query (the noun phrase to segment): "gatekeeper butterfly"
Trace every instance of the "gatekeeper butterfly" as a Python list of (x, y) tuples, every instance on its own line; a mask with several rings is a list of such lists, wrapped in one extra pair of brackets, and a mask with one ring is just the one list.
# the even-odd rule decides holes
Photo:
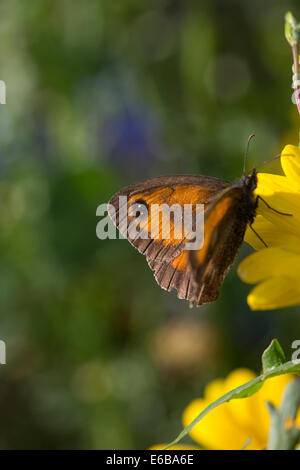
[[(258, 196), (253, 195), (257, 184), (257, 173), (254, 168), (250, 174), (243, 173), (242, 177), (232, 184), (227, 181), (212, 177), (197, 175), (177, 175), (156, 177), (124, 188), (111, 198), (108, 208), (109, 214), (116, 226), (135, 248), (144, 254), (157, 282), (164, 289), (168, 291), (176, 289), (178, 298), (188, 300), (191, 306), (195, 304), (199, 306), (205, 303), (214, 301), (218, 298), (223, 280), (233, 264), (243, 240), (247, 225), (251, 226), (254, 220), (258, 203)], [(150, 231), (152, 213), (151, 208), (165, 203), (169, 207), (175, 204), (183, 208), (185, 204), (192, 205), (202, 204), (204, 208), (204, 239), (202, 247), (196, 250), (186, 249), (187, 243), (187, 237), (183, 235), (175, 238), (174, 234), (178, 221), (174, 218), (170, 220), (171, 226), (170, 235), (164, 239), (161, 235), (163, 228), (161, 219), (152, 226)], [(127, 225), (122, 224), (121, 213), (125, 214), (128, 221), (133, 221), (138, 217), (140, 226), (145, 236), (128, 234)], [(133, 206), (139, 210), (133, 211)]]

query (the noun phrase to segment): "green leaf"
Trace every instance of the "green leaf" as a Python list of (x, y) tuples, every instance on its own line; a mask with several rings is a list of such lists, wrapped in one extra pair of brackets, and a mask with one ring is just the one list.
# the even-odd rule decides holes
[(263, 373), (267, 372), (267, 371), (279, 366), (284, 363), (286, 359), (285, 356), (284, 352), (277, 339), (273, 339), (271, 343), (265, 351), (263, 352), (262, 359)]
[(291, 12), (287, 12), (285, 16), (285, 35), (287, 40), (291, 46), (297, 45), (298, 41), (298, 34), (299, 26)]
[[(234, 399), (246, 398), (256, 393), (262, 386), (265, 381), (269, 378), (288, 373), (300, 373), (300, 363), (295, 363), (291, 361), (283, 363), (278, 359), (284, 357), (284, 354), (280, 345), (277, 340), (272, 340), (271, 345), (264, 351), (266, 364), (262, 374), (254, 379), (228, 392), (210, 404), (170, 443), (164, 448), (167, 449), (173, 445), (177, 444), (182, 438), (186, 436), (193, 427), (207, 414), (213, 409), (222, 404)], [(273, 365), (275, 360), (277, 365)]]

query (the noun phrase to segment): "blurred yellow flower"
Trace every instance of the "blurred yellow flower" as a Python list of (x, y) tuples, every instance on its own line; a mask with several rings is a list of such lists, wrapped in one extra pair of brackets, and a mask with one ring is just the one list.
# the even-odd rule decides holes
[[(241, 449), (250, 437), (250, 442), (246, 448), (250, 450), (258, 450), (265, 449), (267, 445), (270, 420), (265, 402), (269, 401), (277, 408), (280, 404), (284, 389), (293, 378), (292, 374), (286, 374), (268, 379), (257, 393), (247, 398), (241, 399), (234, 399), (211, 410), (190, 432), (190, 437), (206, 449), (223, 450), (234, 450)], [(250, 370), (241, 368), (235, 370), (224, 379), (216, 379), (206, 386), (203, 398), (196, 399), (190, 403), (183, 413), (183, 423), (184, 427), (188, 426), (200, 413), (204, 408), (227, 392), (255, 378), (255, 374)], [(298, 412), (296, 423), (300, 425), (300, 412)]]
[[(288, 144), (283, 150), (281, 156), (281, 165), (284, 175), (258, 173), (258, 183), (255, 193), (264, 199), (259, 201), (258, 214), (253, 225), (254, 229), (267, 245), (267, 249), (249, 227), (246, 232), (245, 240), (258, 251), (245, 258), (238, 267), (238, 274), (243, 281), (250, 283), (259, 283), (248, 296), (247, 300), (250, 307), (254, 310), (265, 310), (300, 304), (300, 279), (299, 275), (300, 269), (300, 148)], [(272, 208), (283, 213), (291, 214), (291, 216), (283, 215), (271, 209)]]

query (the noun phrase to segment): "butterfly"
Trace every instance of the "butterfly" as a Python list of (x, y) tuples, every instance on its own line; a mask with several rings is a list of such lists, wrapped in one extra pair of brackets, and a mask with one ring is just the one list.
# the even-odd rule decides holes
[[(239, 180), (232, 184), (227, 181), (217, 178), (199, 175), (184, 175), (162, 176), (154, 178), (126, 187), (113, 196), (109, 201), (108, 212), (116, 226), (135, 248), (146, 256), (147, 261), (154, 274), (156, 281), (164, 289), (168, 291), (176, 289), (178, 298), (188, 300), (191, 306), (195, 304), (199, 305), (217, 300), (224, 279), (233, 264), (243, 240), (247, 225), (251, 226), (254, 220), (258, 203), (258, 196), (253, 195), (257, 184), (257, 173), (254, 168), (249, 175), (245, 173)], [(165, 203), (169, 206), (176, 204), (182, 207), (186, 204), (202, 204), (204, 208), (204, 239), (202, 247), (197, 250), (186, 249), (187, 237), (175, 238), (174, 233), (178, 221), (172, 218), (169, 238), (160, 237), (163, 227), (157, 223), (153, 230), (149, 230), (152, 214), (151, 208)], [(121, 212), (126, 214), (129, 222), (139, 218), (139, 226), (146, 235), (142, 237), (133, 235), (126, 230), (128, 226), (122, 226)], [(134, 206), (139, 211), (131, 211)], [(123, 207), (118, 203), (123, 200)]]
[[(197, 175), (175, 175), (158, 177), (125, 187), (113, 196), (108, 203), (108, 213), (115, 225), (134, 247), (144, 254), (158, 284), (167, 291), (176, 290), (178, 299), (188, 299), (191, 308), (195, 303), (197, 306), (217, 300), (225, 277), (231, 268), (242, 244), (247, 227), (251, 229), (263, 245), (268, 246), (253, 227), (260, 199), (269, 209), (283, 216), (292, 216), (293, 214), (282, 212), (272, 207), (259, 195), (255, 194), (258, 181), (256, 167), (246, 173), (246, 161), (250, 141), (255, 135), (251, 134), (248, 139), (244, 156), (243, 174), (234, 184), (219, 178)], [(196, 206), (200, 204), (203, 208), (203, 241), (200, 247), (191, 249), (189, 240), (197, 228), (198, 212), (193, 209), (187, 232), (178, 231), (178, 226), (185, 225), (186, 213), (184, 209), (187, 206)], [(180, 216), (169, 217), (167, 236), (163, 236), (166, 220), (156, 214), (161, 206), (180, 208)], [(135, 224), (138, 231), (128, 230), (128, 221)], [(280, 158), (281, 153), (269, 161)]]

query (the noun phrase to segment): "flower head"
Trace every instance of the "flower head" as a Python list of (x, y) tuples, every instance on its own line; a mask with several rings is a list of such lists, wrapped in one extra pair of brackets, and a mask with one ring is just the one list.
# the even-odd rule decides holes
[[(247, 398), (232, 400), (211, 410), (201, 421), (192, 428), (190, 435), (196, 442), (208, 449), (221, 450), (230, 450), (241, 449), (250, 437), (250, 442), (246, 449), (264, 449), (267, 445), (270, 420), (265, 401), (269, 401), (277, 408), (280, 404), (284, 389), (293, 378), (290, 374), (276, 376), (268, 380), (257, 393)], [(205, 407), (227, 392), (254, 378), (255, 374), (248, 369), (236, 369), (224, 379), (216, 379), (206, 386), (203, 397), (192, 401), (185, 410), (183, 414), (183, 423), (186, 427), (196, 418)], [(300, 425), (300, 413), (298, 413), (296, 422)]]
[(299, 276), (300, 266), (300, 148), (288, 144), (281, 153), (281, 164), (284, 175), (258, 173), (258, 183), (255, 193), (260, 196), (257, 216), (253, 225), (254, 230), (265, 243), (267, 248), (249, 227), (245, 235), (245, 240), (258, 251), (244, 259), (238, 268), (238, 274), (242, 280), (249, 283), (258, 284), (250, 293), (247, 300), (249, 305), (252, 309), (271, 309), (300, 304), (300, 280)]

